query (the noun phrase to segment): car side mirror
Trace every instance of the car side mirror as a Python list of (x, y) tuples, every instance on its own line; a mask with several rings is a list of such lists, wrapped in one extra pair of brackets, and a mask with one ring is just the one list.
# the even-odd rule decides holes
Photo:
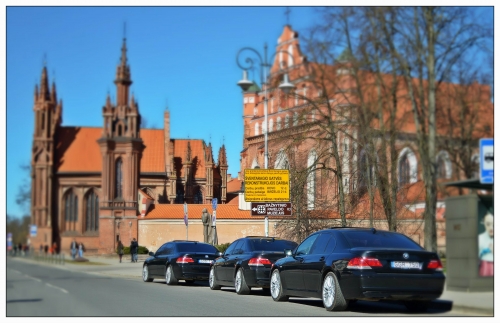
[(148, 256), (153, 256), (156, 254), (150, 251), (148, 254), (150, 255)]
[(219, 251), (218, 253), (217, 251), (217, 255), (218, 257), (222, 257), (223, 253)]
[(292, 255), (292, 250), (288, 249), (285, 249), (284, 252), (287, 257), (293, 256)]

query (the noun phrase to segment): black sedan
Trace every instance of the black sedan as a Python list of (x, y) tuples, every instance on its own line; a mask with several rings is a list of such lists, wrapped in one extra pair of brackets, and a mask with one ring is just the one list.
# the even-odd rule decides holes
[(165, 279), (168, 285), (172, 285), (177, 284), (178, 280), (185, 280), (186, 284), (190, 284), (197, 280), (208, 280), (211, 263), (222, 254), (214, 247), (210, 244), (194, 241), (176, 240), (164, 244), (158, 249), (156, 253), (150, 252), (150, 257), (145, 260), (142, 275), (144, 282), (151, 282), (156, 278)]
[(221, 288), (221, 286), (234, 286), (237, 294), (249, 294), (251, 287), (262, 287), (265, 291), (269, 291), (269, 281), (271, 265), (277, 260), (285, 256), (284, 249), (293, 249), (298, 245), (295, 242), (271, 237), (257, 237), (253, 236), (239, 239), (232, 243), (220, 258), (216, 259), (210, 270), (209, 283), (211, 290), (216, 290)]
[(286, 301), (289, 296), (322, 298), (324, 307), (329, 311), (344, 310), (352, 300), (401, 300), (411, 310), (425, 310), (430, 300), (439, 298), (443, 291), (445, 279), (439, 257), (436, 253), (427, 251), (405, 235), (399, 233), (363, 228), (331, 228), (311, 234), (294, 250), (286, 250), (287, 257), (277, 260), (272, 267), (271, 280), (271, 295), (274, 301)]

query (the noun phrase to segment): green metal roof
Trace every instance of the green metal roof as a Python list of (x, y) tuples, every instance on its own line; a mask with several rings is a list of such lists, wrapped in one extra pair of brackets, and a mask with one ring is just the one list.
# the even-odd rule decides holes
[(260, 92), (261, 90), (259, 86), (254, 82), (253, 83), (250, 87), (246, 92)]

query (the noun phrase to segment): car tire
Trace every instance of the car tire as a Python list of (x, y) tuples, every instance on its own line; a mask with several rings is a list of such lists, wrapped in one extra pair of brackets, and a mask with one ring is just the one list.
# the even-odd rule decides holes
[(147, 265), (145, 265), (143, 266), (143, 270), (142, 277), (144, 282), (152, 282), (153, 280), (153, 278), (150, 278), (149, 271), (149, 269)]
[(271, 296), (273, 300), (278, 302), (283, 301), (287, 301), (289, 297), (285, 295), (284, 295), (282, 286), (280, 274), (278, 269), (275, 269), (272, 274), (271, 276), (270, 287)]
[(324, 307), (328, 311), (341, 311), (346, 309), (349, 303), (345, 300), (336, 276), (333, 272), (329, 272), (323, 279), (322, 290), (322, 299)]
[(211, 290), (220, 290), (221, 288), (221, 286), (217, 284), (215, 276), (215, 270), (213, 267), (210, 269), (209, 278), (209, 285)]
[(173, 266), (168, 265), (165, 272), (165, 276), (166, 284), (169, 285), (175, 285), (179, 282), (178, 281), (175, 277), (172, 267)]
[(236, 293), (239, 295), (246, 295), (250, 293), (250, 289), (246, 283), (243, 271), (241, 268), (237, 271), (234, 282)]
[(430, 301), (405, 301), (404, 304), (406, 307), (410, 312), (426, 312), (430, 304)]

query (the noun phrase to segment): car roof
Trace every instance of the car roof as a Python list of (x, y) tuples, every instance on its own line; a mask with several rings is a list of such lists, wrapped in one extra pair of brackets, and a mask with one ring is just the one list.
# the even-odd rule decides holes
[[(380, 230), (373, 227), (331, 227), (320, 231), (334, 231), (332, 230), (339, 231), (369, 231), (374, 233), (379, 232), (389, 232), (391, 231), (384, 230)], [(398, 232), (394, 232), (392, 233), (396, 233)]]

